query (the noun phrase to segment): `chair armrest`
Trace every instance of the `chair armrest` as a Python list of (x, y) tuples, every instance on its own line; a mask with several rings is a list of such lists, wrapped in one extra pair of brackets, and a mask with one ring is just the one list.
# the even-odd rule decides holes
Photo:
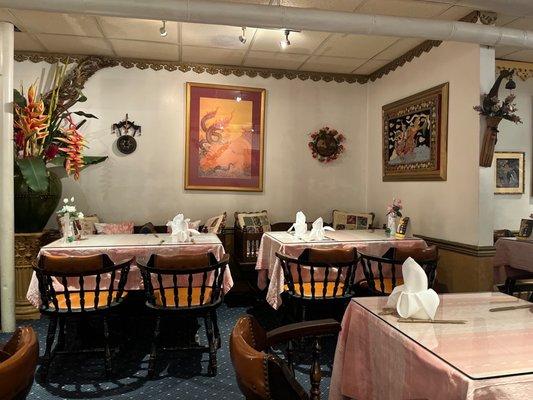
[(313, 337), (336, 334), (340, 332), (341, 328), (341, 324), (333, 319), (321, 319), (323, 320), (318, 320), (295, 323), (283, 326), (275, 329), (268, 332), (266, 340), (269, 347), (277, 344), (286, 342), (295, 339), (303, 337)]

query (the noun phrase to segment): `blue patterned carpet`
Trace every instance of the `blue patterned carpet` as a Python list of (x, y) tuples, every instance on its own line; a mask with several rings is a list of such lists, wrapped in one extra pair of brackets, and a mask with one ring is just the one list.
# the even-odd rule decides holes
[[(148, 355), (152, 331), (152, 320), (147, 316), (131, 314), (117, 320), (111, 328), (115, 340), (120, 347), (114, 358), (114, 375), (112, 379), (105, 378), (103, 360), (99, 354), (71, 355), (58, 355), (52, 363), (47, 382), (42, 382), (38, 373), (28, 399), (143, 399), (239, 399), (243, 398), (237, 386), (229, 354), (228, 339), (231, 331), (238, 317), (248, 312), (255, 315), (267, 330), (279, 325), (277, 315), (267, 306), (252, 308), (222, 306), (217, 310), (222, 341), (222, 346), (218, 353), (218, 374), (214, 377), (207, 376), (207, 365), (208, 355), (195, 352), (163, 353), (159, 356), (157, 367), (157, 377), (152, 380), (147, 380)], [(323, 343), (323, 363), (322, 398), (326, 400), (329, 387), (329, 380), (336, 338), (326, 338)], [(43, 355), (48, 319), (42, 318), (36, 321), (20, 322), (33, 326), (39, 336), (41, 355)], [(305, 389), (309, 389), (308, 365), (309, 359), (302, 356), (296, 368), (297, 378)], [(89, 326), (77, 330), (70, 341), (75, 343), (82, 336), (84, 341), (96, 338), (100, 333), (99, 329), (93, 329)], [(205, 343), (205, 332), (202, 324), (198, 333), (201, 343)], [(9, 335), (0, 334), (0, 341), (4, 342)], [(170, 327), (166, 335), (174, 333)]]

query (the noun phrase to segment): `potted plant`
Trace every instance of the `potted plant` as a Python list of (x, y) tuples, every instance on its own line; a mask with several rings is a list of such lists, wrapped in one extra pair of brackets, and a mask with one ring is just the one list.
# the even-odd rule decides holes
[(78, 102), (83, 102), (87, 100), (79, 88), (73, 93), (64, 94), (65, 86), (66, 64), (56, 68), (52, 90), (43, 95), (38, 93), (36, 84), (31, 85), (25, 93), (23, 89), (14, 91), (14, 106), (15, 202), (15, 233), (30, 233), (42, 231), (58, 204), (61, 196), (62, 186), (59, 177), (52, 171), (53, 167), (63, 166), (67, 174), (77, 180), (83, 167), (104, 161), (107, 156), (84, 156), (86, 142), (80, 129), (87, 119), (75, 123), (73, 114), (87, 118), (97, 118), (93, 115), (78, 111), (72, 112), (68, 110)]

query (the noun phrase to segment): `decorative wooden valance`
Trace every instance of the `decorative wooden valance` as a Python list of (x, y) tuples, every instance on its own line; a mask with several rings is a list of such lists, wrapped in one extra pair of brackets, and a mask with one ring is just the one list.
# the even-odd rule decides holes
[(515, 75), (519, 77), (520, 79), (524, 81), (528, 79), (533, 77), (533, 63), (528, 62), (524, 62), (504, 60), (496, 60), (496, 70), (498, 74), (503, 70), (508, 70), (512, 69), (515, 71)]

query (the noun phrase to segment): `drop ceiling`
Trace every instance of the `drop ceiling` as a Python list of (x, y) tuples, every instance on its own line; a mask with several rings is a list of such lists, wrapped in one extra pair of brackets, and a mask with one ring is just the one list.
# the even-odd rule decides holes
[[(0, 18), (14, 23), (22, 32), (15, 32), (15, 49), (21, 51), (94, 55), (191, 63), (201, 63), (335, 73), (370, 74), (424, 41), (420, 39), (376, 36), (353, 35), (308, 31), (290, 33), (291, 46), (282, 51), (278, 44), (282, 35), (282, 31), (247, 28), (247, 41), (243, 45), (237, 38), (242, 33), (239, 27), (167, 22), (168, 36), (160, 37), (161, 21), (157, 21), (49, 13), (22, 10), (0, 9)], [(449, 4), (415, 0), (280, 0), (282, 6), (314, 8), (372, 14), (418, 17), (448, 20), (458, 20), (475, 9)], [(523, 50), (507, 47), (496, 48), (497, 58), (533, 62), (533, 50)], [(533, 18), (519, 18), (499, 15), (498, 24), (507, 27), (533, 30)], [(233, 2), (264, 4), (276, 7), (279, 0), (233, 0)]]

